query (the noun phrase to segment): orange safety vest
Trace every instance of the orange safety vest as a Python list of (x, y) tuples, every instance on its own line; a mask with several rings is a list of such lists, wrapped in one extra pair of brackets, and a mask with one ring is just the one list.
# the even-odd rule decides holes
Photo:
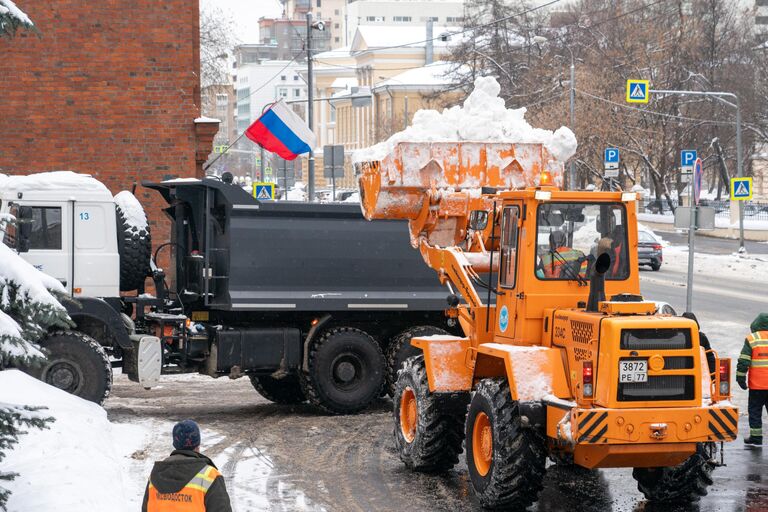
[[(578, 260), (578, 258), (583, 256), (583, 252), (566, 247), (559, 247), (556, 250), (560, 258), (555, 257), (554, 251), (548, 251), (541, 256), (541, 264), (546, 278), (559, 278), (563, 277), (563, 266)], [(587, 262), (583, 261), (580, 267), (580, 273), (586, 273)], [(569, 274), (565, 274), (566, 277), (573, 277)]]
[(147, 507), (147, 512), (205, 512), (205, 495), (213, 484), (215, 480), (220, 474), (215, 467), (206, 465), (179, 492), (173, 493), (161, 493), (154, 486), (150, 480), (149, 487)]
[(746, 339), (751, 349), (751, 360), (748, 375), (748, 385), (749, 389), (762, 390), (768, 390), (768, 331), (758, 331), (747, 336)]

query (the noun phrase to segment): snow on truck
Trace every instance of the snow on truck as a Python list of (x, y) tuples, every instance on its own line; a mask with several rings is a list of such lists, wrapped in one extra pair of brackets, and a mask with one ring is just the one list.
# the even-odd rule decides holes
[[(215, 377), (249, 377), (259, 394), (277, 403), (300, 403), (307, 399), (330, 413), (358, 412), (392, 386), (397, 367), (413, 352), (407, 341), (415, 335), (446, 334), (454, 320), (445, 318), (445, 293), (409, 246), (402, 221), (384, 222), (371, 231), (357, 204), (315, 204), (257, 201), (239, 187), (216, 179), (169, 181), (144, 185), (167, 200), (173, 240), (156, 249), (172, 251), (169, 273), (152, 265), (149, 227), (139, 201), (128, 191), (112, 196), (104, 185), (92, 177), (63, 171), (22, 176), (0, 176), (0, 213), (10, 213), (20, 221), (16, 227), (7, 226), (4, 241), (39, 269), (61, 281), (74, 300), (64, 302), (77, 327), (73, 331), (53, 333), (41, 342), (50, 357), (44, 366), (26, 370), (52, 385), (101, 403), (110, 391), (113, 367), (120, 366), (125, 374), (147, 388), (156, 385), (161, 374), (197, 372)], [(147, 276), (153, 278), (157, 297), (142, 292)], [(168, 274), (174, 276), (174, 290), (167, 289)]]
[[(466, 141), (476, 133), (455, 133), (469, 124), (459, 111), (432, 114), (424, 130), (448, 126), (448, 136), (415, 129), (355, 157), (364, 214), (367, 219), (408, 220), (411, 242), (442, 283), (453, 289), (448, 315), (459, 322), (465, 336), (423, 336), (410, 341), (421, 353), (406, 360), (395, 384), (393, 415), (396, 451), (407, 467), (420, 472), (444, 472), (454, 467), (464, 446), (471, 484), (483, 507), (523, 510), (537, 500), (546, 470), (546, 459), (587, 468), (631, 467), (640, 491), (650, 500), (691, 502), (706, 494), (713, 468), (722, 462), (722, 442), (736, 439), (738, 410), (729, 403), (731, 360), (717, 358), (711, 376), (694, 321), (659, 312), (656, 304), (640, 296), (635, 193), (564, 191), (555, 186), (562, 182), (562, 164), (549, 151), (559, 145), (550, 136), (537, 143), (504, 142), (517, 134), (492, 133), (492, 142)], [(465, 105), (488, 104), (476, 90)], [(495, 114), (487, 115), (482, 129), (493, 128)], [(510, 115), (497, 108), (498, 118)], [(499, 126), (513, 126), (502, 118)]]

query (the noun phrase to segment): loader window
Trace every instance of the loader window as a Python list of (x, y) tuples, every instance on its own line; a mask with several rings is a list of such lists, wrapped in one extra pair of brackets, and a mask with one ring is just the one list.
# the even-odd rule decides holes
[(503, 212), (502, 221), (501, 250), (500, 273), (500, 282), (501, 286), (509, 288), (514, 288), (516, 280), (516, 275), (518, 231), (519, 208), (516, 206), (505, 207)]
[(545, 203), (538, 206), (537, 223), (537, 256), (536, 277), (545, 280), (572, 280), (585, 282), (591, 271), (591, 266), (599, 255), (607, 252), (611, 257), (611, 266), (606, 275), (606, 280), (623, 280), (629, 277), (626, 213), (622, 203), (587, 204), (583, 203)]

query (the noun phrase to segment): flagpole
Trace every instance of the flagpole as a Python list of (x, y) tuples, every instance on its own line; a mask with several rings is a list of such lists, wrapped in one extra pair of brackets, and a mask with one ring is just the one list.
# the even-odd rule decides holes
[(245, 135), (245, 131), (241, 134), (235, 139), (232, 143), (228, 145), (226, 150), (223, 152), (217, 155), (211, 162), (206, 165), (203, 166), (203, 170), (204, 172), (209, 168), (232, 147)]

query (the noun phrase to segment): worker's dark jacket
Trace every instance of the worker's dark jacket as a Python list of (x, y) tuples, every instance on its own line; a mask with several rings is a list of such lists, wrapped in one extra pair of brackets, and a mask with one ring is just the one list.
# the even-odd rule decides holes
[(141, 512), (231, 512), (231, 506), (224, 480), (211, 460), (206, 456), (191, 450), (174, 450), (166, 460), (155, 462), (145, 493)]

